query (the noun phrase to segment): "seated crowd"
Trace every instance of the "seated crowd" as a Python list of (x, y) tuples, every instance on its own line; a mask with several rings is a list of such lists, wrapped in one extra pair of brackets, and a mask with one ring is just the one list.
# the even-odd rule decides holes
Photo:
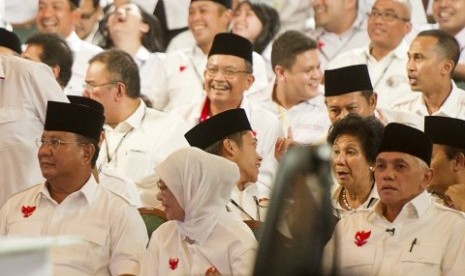
[[(462, 275), (465, 267), (465, 126), (465, 0), (446, 1), (394, 0), (278, 0), (38, 0), (0, 6), (0, 149), (3, 155), (0, 161), (0, 239), (18, 236), (76, 236), (79, 243), (51, 249), (54, 275), (252, 275), (265, 223), (276, 192), (273, 188), (289, 149), (316, 146), (328, 148), (332, 182), (328, 203), (336, 227), (321, 234), (327, 241), (317, 271), (321, 274), (361, 275)], [(306, 210), (299, 210), (300, 218), (291, 218), (277, 229), (283, 240), (292, 240), (293, 221), (306, 219)]]

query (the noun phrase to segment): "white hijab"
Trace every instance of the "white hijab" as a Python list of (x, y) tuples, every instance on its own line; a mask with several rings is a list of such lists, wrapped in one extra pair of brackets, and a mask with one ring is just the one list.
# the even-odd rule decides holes
[(190, 147), (178, 150), (171, 154), (160, 164), (154, 169), (173, 194), (185, 212), (185, 216), (184, 221), (176, 221), (181, 234), (201, 244), (205, 242), (216, 224), (220, 216), (227, 216), (226, 205), (230, 199), (232, 190), (235, 185), (239, 180), (240, 175), (239, 170), (236, 164), (224, 158), (207, 153), (197, 148)]

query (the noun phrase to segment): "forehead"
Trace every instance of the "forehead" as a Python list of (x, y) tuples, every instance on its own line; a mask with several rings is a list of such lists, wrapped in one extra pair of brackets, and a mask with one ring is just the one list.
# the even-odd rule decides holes
[(70, 0), (39, 0), (39, 4), (64, 4), (70, 7), (71, 5), (72, 4), (68, 1)]
[(362, 94), (361, 91), (355, 91), (357, 92), (352, 92), (340, 95), (332, 96), (325, 97), (325, 100), (328, 106), (343, 106), (352, 104), (356, 104), (360, 105), (364, 104), (368, 104), (368, 102)]
[(297, 64), (312, 64), (316, 62), (319, 62), (318, 50), (316, 49), (312, 49), (305, 51), (295, 56), (296, 57), (295, 60), (294, 65)]
[(33, 44), (29, 44), (26, 48), (23, 53), (23, 55), (25, 58), (30, 59), (36, 61), (41, 61), (40, 56), (43, 52), (43, 48), (41, 45)]
[(380, 152), (377, 156), (376, 160), (378, 161), (393, 162), (397, 161), (401, 161), (412, 164), (415, 160), (415, 157), (409, 154), (401, 152)]
[(58, 138), (74, 138), (75, 134), (70, 132), (60, 131), (50, 131), (44, 130), (42, 134), (42, 137), (45, 138), (53, 138), (51, 137)]
[(373, 9), (386, 10), (393, 10), (398, 12), (407, 13), (408, 13), (408, 9), (407, 4), (405, 1), (399, 0), (401, 1), (395, 0), (377, 0), (373, 6)]
[(437, 42), (437, 38), (429, 36), (419, 36), (421, 37), (416, 37), (411, 44), (409, 51), (410, 52), (408, 53), (413, 52), (434, 51), (434, 49), (436, 46)]
[(334, 145), (350, 144), (354, 144), (358, 146), (360, 145), (360, 141), (359, 141), (358, 137), (352, 134), (343, 134), (345, 133), (338, 135), (334, 142)]
[(106, 64), (100, 61), (95, 61), (91, 63), (90, 62), (88, 69), (88, 75), (90, 75), (92, 77), (105, 77), (109, 76), (109, 72), (108, 72)]
[(224, 67), (233, 67), (238, 68), (242, 66), (245, 66), (245, 60), (241, 58), (236, 56), (230, 55), (217, 54), (210, 56), (208, 59), (208, 65), (214, 65)]

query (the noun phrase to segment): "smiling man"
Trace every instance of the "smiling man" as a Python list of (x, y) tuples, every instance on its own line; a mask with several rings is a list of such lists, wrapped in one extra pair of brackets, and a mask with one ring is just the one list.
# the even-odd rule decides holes
[(264, 220), (263, 208), (260, 208), (257, 190), (257, 185), (253, 184), (257, 181), (262, 158), (257, 151), (257, 142), (244, 109), (237, 108), (225, 111), (214, 116), (195, 126), (184, 135), (191, 146), (197, 147), (207, 152), (221, 156), (237, 164), (240, 171), (240, 178), (232, 192), (232, 202), (228, 204), (228, 210), (235, 214), (243, 220)]
[(292, 137), (296, 142), (308, 144), (312, 143), (324, 136), (327, 132), (331, 124), (327, 114), (324, 101), (323, 89), (320, 84), (323, 77), (323, 73), (320, 68), (320, 61), (318, 55), (317, 41), (298, 31), (287, 31), (282, 34), (274, 41), (272, 46), (271, 61), (275, 76), (267, 88), (258, 93), (250, 93), (246, 95), (249, 99), (257, 101), (265, 108), (270, 111), (278, 117), (282, 124), (283, 130), (287, 137)]
[(394, 123), (388, 125), (385, 129), (374, 167), (374, 174), (380, 200), (371, 210), (358, 210), (349, 214), (338, 223), (332, 239), (326, 247), (326, 261), (332, 260), (331, 254), (338, 254), (339, 261), (335, 266), (342, 275), (459, 275), (465, 270), (465, 237), (463, 233), (465, 219), (461, 213), (432, 202), (426, 190), (434, 175), (433, 170), (429, 168), (432, 151), (432, 142), (426, 134), (416, 129), (403, 125)]
[(39, 32), (44, 33), (54, 33), (64, 38), (74, 55), (74, 60), (72, 68), (72, 76), (65, 89), (65, 94), (81, 95), (82, 89), (84, 82), (86, 70), (90, 58), (102, 50), (100, 48), (84, 41), (79, 38), (75, 31), (76, 26), (80, 20), (81, 16), (81, 12), (79, 8), (80, 0), (39, 0), (39, 6), (36, 18), (36, 22)]
[(432, 115), (458, 118), (465, 119), (465, 91), (457, 87), (452, 79), (452, 75), (459, 58), (460, 52), (460, 48), (455, 38), (444, 31), (440, 30), (428, 30), (419, 33), (410, 46), (408, 53), (408, 60), (407, 67), (409, 82), (412, 90), (422, 93), (412, 93), (401, 98), (392, 105), (392, 109), (415, 113), (422, 116)]
[[(218, 34), (224, 32), (228, 32), (228, 27), (232, 17), (231, 0), (191, 0), (189, 8), (188, 21), (189, 30), (180, 34), (179, 36), (187, 35), (190, 41), (187, 45), (174, 52), (169, 52), (164, 60), (160, 69), (160, 73), (155, 76), (157, 85), (155, 87), (151, 98), (155, 108), (162, 110), (171, 111), (183, 105), (189, 104), (202, 98), (205, 94), (205, 79), (203, 74), (212, 45), (214, 37)], [(253, 84), (246, 89), (253, 91), (259, 90), (266, 86), (268, 79), (264, 61), (259, 54), (253, 53), (253, 73), (255, 80)], [(177, 40), (176, 36), (171, 43)]]
[(206, 97), (197, 102), (179, 109), (175, 111), (183, 117), (188, 123), (192, 127), (209, 118), (227, 110), (239, 108), (243, 108), (245, 111), (258, 140), (257, 149), (258, 153), (263, 157), (263, 161), (258, 180), (259, 196), (268, 197), (271, 190), (272, 178), (274, 174), (276, 163), (273, 155), (274, 151), (274, 146), (278, 137), (283, 135), (280, 123), (274, 115), (268, 111), (247, 100), (243, 92), (250, 87), (254, 81), (254, 77), (252, 74), (252, 46), (251, 42), (240, 36), (229, 33), (222, 33), (215, 36), (212, 47), (210, 51), (206, 68), (204, 72), (205, 82)]

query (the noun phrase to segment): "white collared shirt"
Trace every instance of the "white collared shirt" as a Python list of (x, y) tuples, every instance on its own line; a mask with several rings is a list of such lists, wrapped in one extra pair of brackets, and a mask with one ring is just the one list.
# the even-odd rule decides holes
[[(465, 219), (460, 212), (433, 203), (425, 190), (405, 205), (395, 220), (391, 223), (383, 215), (383, 204), (379, 201), (375, 208), (355, 211), (348, 214), (337, 224), (333, 237), (325, 249), (325, 267), (327, 268), (335, 253), (339, 255), (339, 261), (337, 265), (338, 272), (344, 275), (461, 275), (465, 269), (465, 237), (462, 232), (465, 227)], [(337, 247), (335, 247), (335, 239), (337, 239)]]
[(321, 62), (321, 69), (325, 70), (329, 62), (339, 55), (352, 49), (366, 46), (370, 40), (366, 28), (366, 23), (365, 16), (358, 14), (351, 28), (340, 35), (327, 31), (320, 27), (316, 28), (315, 30), (310, 32), (311, 36), (317, 39), (320, 45), (319, 57)]
[(159, 72), (162, 65), (162, 62), (165, 57), (164, 53), (157, 52), (153, 53), (149, 52), (145, 47), (141, 46), (133, 57), (139, 69), (140, 81), (141, 90), (141, 94), (146, 95), (149, 99), (152, 98), (157, 85), (156, 82), (157, 78), (155, 77)]
[(407, 63), (407, 56), (408, 46), (406, 42), (402, 41), (399, 45), (379, 61), (374, 58), (370, 52), (370, 46), (361, 47), (346, 52), (338, 56), (331, 61), (328, 66), (328, 69), (332, 69), (359, 64), (365, 64), (367, 65), (374, 91), (378, 94), (377, 107), (388, 108), (397, 100), (402, 97), (411, 93), (411, 89), (408, 80), (406, 67)]
[(332, 205), (333, 206), (336, 217), (341, 218), (342, 218), (347, 214), (350, 212), (358, 210), (365, 209), (373, 208), (374, 205), (379, 201), (379, 197), (376, 186), (374, 184), (366, 200), (357, 208), (350, 211), (349, 211), (345, 209), (340, 205), (339, 198), (343, 188), (341, 185), (337, 184), (336, 183), (337, 187), (332, 191), (331, 199)]
[(428, 115), (438, 116), (451, 117), (460, 119), (465, 120), (465, 91), (457, 87), (453, 81), (451, 82), (452, 88), (451, 92), (448, 96), (438, 111), (434, 112), (433, 114), (429, 114), (424, 100), (422, 92), (417, 92), (409, 94), (395, 102), (392, 106), (392, 109), (400, 111), (411, 112), (421, 116), (430, 116)]
[(69, 102), (52, 73), (51, 68), (44, 64), (30, 61), (17, 57), (0, 55), (0, 150), (1, 154), (0, 163), (0, 207), (10, 195), (38, 183), (43, 180), (37, 156), (38, 149), (35, 140), (41, 138), (46, 115), (47, 101)]
[(65, 88), (65, 94), (70, 95), (75, 95), (82, 96), (83, 90), (83, 85), (85, 82), (85, 77), (88, 66), (88, 61), (95, 55), (102, 51), (100, 47), (81, 40), (74, 31), (65, 39), (73, 54), (74, 59), (72, 69), (72, 74), (71, 78), (69, 82)]
[(284, 132), (287, 136), (290, 129), (294, 141), (305, 144), (311, 144), (321, 140), (327, 133), (331, 125), (327, 110), (323, 93), (323, 88), (321, 85), (317, 95), (288, 109), (285, 108), (273, 100), (273, 92), (276, 86), (274, 78), (265, 89), (259, 92), (246, 94), (248, 99), (255, 102), (275, 115), (281, 123)]
[[(130, 205), (128, 201), (97, 184), (94, 178), (89, 174), (89, 179), (81, 189), (69, 195), (59, 204), (52, 198), (45, 184), (39, 184), (12, 196), (0, 210), (0, 236), (26, 235), (31, 236), (52, 236), (67, 235), (76, 236), (82, 239), (81, 243), (71, 246), (57, 247), (52, 250), (52, 258), (54, 266), (54, 275), (101, 275), (138, 274), (141, 259), (148, 241), (146, 228), (136, 208)], [(23, 207), (31, 207), (36, 209), (28, 213)]]
[[(105, 125), (104, 127), (106, 138), (102, 145), (97, 163), (97, 167), (104, 166), (108, 166), (136, 183), (139, 189), (139, 182), (143, 179), (153, 174), (154, 167), (166, 158), (169, 154), (182, 147), (189, 146), (183, 135), (188, 129), (184, 121), (175, 114), (170, 114), (149, 108), (141, 101), (139, 107), (124, 121), (119, 123), (115, 128)], [(139, 190), (140, 193), (155, 187), (157, 183), (153, 182), (151, 186)], [(142, 199), (146, 197), (141, 194)], [(143, 201), (143, 206), (146, 206)]]

